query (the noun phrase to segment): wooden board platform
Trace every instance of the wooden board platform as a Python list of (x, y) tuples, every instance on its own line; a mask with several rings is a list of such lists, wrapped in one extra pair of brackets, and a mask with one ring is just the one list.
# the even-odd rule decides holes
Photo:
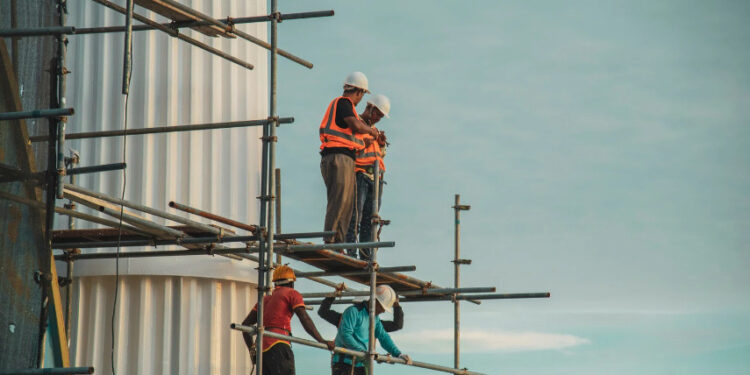
[[(196, 16), (177, 8), (166, 2), (159, 0), (135, 0), (136, 4), (175, 21), (205, 21)], [(201, 26), (192, 28), (192, 29), (213, 37), (224, 34), (224, 30), (217, 26), (212, 25), (208, 26)]]

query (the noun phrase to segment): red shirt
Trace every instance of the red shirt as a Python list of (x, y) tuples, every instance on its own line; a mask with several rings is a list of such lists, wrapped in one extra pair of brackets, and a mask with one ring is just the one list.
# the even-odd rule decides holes
[[(299, 292), (292, 288), (281, 286), (276, 286), (271, 295), (264, 296), (264, 305), (263, 324), (266, 330), (277, 333), (287, 335), (291, 335), (291, 319), (294, 314), (294, 309), (301, 306), (305, 307), (303, 298)], [(265, 336), (263, 336), (263, 351), (265, 352), (277, 343), (291, 344), (287, 341)], [(257, 311), (257, 303), (253, 309)]]

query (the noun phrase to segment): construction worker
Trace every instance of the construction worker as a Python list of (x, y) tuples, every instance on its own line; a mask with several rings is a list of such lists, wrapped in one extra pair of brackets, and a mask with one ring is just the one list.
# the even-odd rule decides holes
[[(343, 313), (335, 341), (336, 346), (358, 351), (368, 352), (369, 340), (369, 301), (364, 301), (347, 308)], [(385, 311), (392, 311), (392, 307), (397, 298), (395, 291), (389, 285), (381, 285), (376, 288), (375, 337), (383, 348), (392, 355), (401, 358), (411, 365), (411, 360), (409, 356), (401, 352), (394, 343), (377, 316)], [(354, 361), (353, 357), (336, 353), (332, 360), (332, 375), (365, 375), (367, 371), (365, 365), (367, 361), (358, 360)]]
[(344, 82), (344, 93), (331, 101), (321, 122), (319, 132), (321, 143), (320, 149), (321, 159), (321, 173), (327, 189), (327, 206), (324, 227), (324, 231), (335, 231), (335, 235), (324, 239), (325, 243), (342, 243), (345, 238), (353, 209), (355, 189), (356, 185), (354, 161), (356, 152), (365, 148), (363, 137), (367, 134), (377, 139), (380, 133), (375, 127), (370, 127), (361, 119), (356, 111), (356, 106), (368, 91), (368, 80), (362, 72), (354, 72), (349, 75)]
[[(350, 243), (357, 241), (357, 234), (359, 234), (359, 242), (368, 242), (373, 241), (372, 234), (372, 210), (374, 187), (373, 163), (378, 161), (380, 171), (379, 184), (378, 206), (380, 206), (380, 199), (382, 195), (382, 178), (385, 167), (383, 159), (385, 155), (385, 135), (375, 139), (368, 136), (365, 139), (366, 147), (361, 151), (357, 152), (355, 159), (356, 187), (356, 195), (354, 211), (349, 224), (346, 241)], [(373, 96), (367, 103), (366, 109), (360, 116), (371, 128), (384, 117), (389, 117), (390, 101), (386, 96), (378, 94)], [(370, 249), (359, 249), (359, 258), (363, 260), (370, 260)], [(357, 249), (350, 249), (346, 252), (353, 257), (357, 257)]]
[[(293, 270), (285, 264), (275, 270), (272, 277), (275, 287), (270, 295), (266, 295), (263, 300), (264, 305), (263, 324), (266, 331), (287, 335), (291, 335), (291, 315), (296, 314), (307, 333), (320, 343), (326, 344), (329, 350), (333, 350), (335, 343), (323, 339), (306, 311), (303, 299), (300, 293), (293, 288), (296, 277)], [(262, 344), (263, 356), (263, 363), (262, 374), (267, 375), (295, 375), (294, 357), (289, 341), (264, 336)], [(243, 325), (254, 325), (257, 321), (257, 304), (243, 321)], [(246, 332), (242, 334), (254, 363), (254, 354), (255, 350), (252, 336)]]
[[(338, 327), (341, 320), (342, 314), (331, 309), (331, 307), (336, 297), (326, 297), (322, 302), (318, 310), (318, 315), (328, 322)], [(394, 318), (393, 321), (380, 321), (383, 327), (386, 332), (393, 332), (403, 328), (403, 321), (404, 317), (403, 310), (397, 300), (393, 303), (393, 314)]]

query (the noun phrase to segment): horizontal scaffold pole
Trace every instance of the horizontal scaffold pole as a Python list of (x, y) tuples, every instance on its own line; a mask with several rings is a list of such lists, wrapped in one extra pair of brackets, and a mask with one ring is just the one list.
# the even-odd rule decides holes
[(254, 225), (247, 224), (217, 215), (195, 208), (172, 201), (169, 202), (169, 207), (171, 207), (188, 213), (196, 215), (219, 222), (225, 224), (249, 231), (254, 233), (258, 230), (258, 226)]
[(15, 112), (8, 112), (0, 113), (0, 121), (11, 120), (15, 120), (33, 118), (39, 118), (60, 117), (69, 116), (74, 114), (74, 108), (54, 108), (52, 109), (42, 109), (29, 111)]
[[(302, 278), (312, 277), (333, 276), (344, 276), (367, 275), (371, 274), (369, 270), (357, 270), (353, 271), (327, 271), (305, 272), (295, 273), (295, 276)], [(416, 270), (416, 266), (411, 265), (409, 266), (383, 267), (376, 270), (379, 272), (411, 272)]]
[[(496, 288), (494, 287), (477, 287), (473, 288), (440, 288), (420, 290), (400, 291), (396, 293), (402, 296), (431, 296), (458, 293), (490, 293), (495, 292)], [(310, 293), (304, 293), (301, 295), (305, 298), (339, 297), (338, 296), (346, 297), (369, 296), (371, 292), (367, 291), (358, 291), (354, 292), (348, 292), (332, 293), (328, 292)]]
[[(260, 120), (255, 120), (226, 122), (186, 125), (152, 127), (136, 129), (102, 131), (73, 133), (69, 133), (65, 135), (65, 140), (94, 138), (113, 137), (127, 135), (139, 135), (178, 132), (222, 129), (264, 125), (274, 120), (269, 119), (264, 119)], [(285, 117), (277, 119), (279, 123), (284, 124), (294, 123), (294, 117)], [(47, 141), (49, 136), (34, 136), (29, 138), (31, 142)]]
[(95, 166), (72, 168), (66, 170), (66, 175), (73, 175), (91, 173), (120, 170), (126, 169), (127, 166), (126, 163), (114, 163), (110, 164), (107, 164)]
[[(413, 361), (410, 365), (403, 359), (381, 354), (376, 354), (376, 361), (383, 363), (400, 364), (461, 375), (484, 375), (480, 373), (470, 371), (466, 369), (457, 369), (423, 362)], [(327, 345), (309, 340), (299, 338), (292, 336), (283, 335), (268, 331), (264, 331), (262, 335), (277, 339), (281, 339), (304, 345), (321, 349), (328, 351)], [(369, 353), (356, 351), (340, 347), (335, 347), (334, 352), (349, 356), (354, 356), (360, 358), (366, 358)], [(235, 330), (248, 333), (252, 335), (256, 334), (257, 330), (255, 326), (248, 326), (232, 323), (230, 327)]]
[(0, 375), (22, 375), (61, 374), (59, 375), (66, 374), (94, 374), (94, 367), (68, 367), (66, 368), (38, 368), (15, 370), (0, 370)]
[[(552, 295), (548, 292), (543, 292), (541, 293), (518, 293), (475, 295), (456, 295), (455, 297), (451, 295), (437, 296), (431, 296), (421, 297), (417, 295), (408, 296), (412, 298), (405, 298), (398, 301), (401, 302), (425, 302), (444, 301), (461, 300), (478, 300), (501, 299), (519, 299), (542, 298), (548, 298)], [(349, 304), (357, 302), (353, 299), (340, 299), (334, 301), (333, 304)], [(308, 305), (318, 305), (322, 303), (322, 300), (311, 300), (304, 302)]]
[[(159, 30), (199, 48), (248, 69), (253, 69), (253, 65), (223, 52), (206, 44), (182, 34), (180, 34), (178, 30), (164, 26), (139, 14), (133, 13), (133, 18), (141, 22), (154, 27)], [(122, 14), (127, 14), (126, 9), (106, 0), (92, 0)]]
[[(120, 242), (120, 247), (139, 246), (153, 246), (174, 245), (197, 244), (205, 244), (207, 245), (219, 243), (244, 242), (259, 241), (259, 236), (231, 236), (217, 237), (196, 237), (177, 239), (168, 239), (162, 240), (158, 239), (138, 240), (129, 240)], [(78, 248), (117, 247), (117, 241), (92, 241), (90, 242), (78, 242), (74, 243), (58, 242), (53, 242), (52, 247), (57, 249), (68, 248)], [(277, 234), (273, 236), (278, 240), (286, 239), (317, 238), (331, 236), (336, 233), (332, 231), (326, 232), (311, 232), (295, 233)], [(244, 251), (248, 252), (246, 248), (234, 249), (238, 253)], [(249, 252), (252, 252), (252, 246)]]
[(57, 26), (53, 27), (31, 28), (24, 28), (4, 29), (0, 30), (0, 37), (19, 37), (42, 36), (46, 36), (66, 34), (74, 34), (76, 31), (75, 27), (69, 26)]

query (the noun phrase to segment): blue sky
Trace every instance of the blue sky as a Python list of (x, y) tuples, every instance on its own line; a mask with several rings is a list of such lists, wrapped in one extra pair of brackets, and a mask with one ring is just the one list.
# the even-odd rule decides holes
[[(367, 73), (372, 90), (392, 98), (392, 116), (381, 123), (390, 141), (382, 216), (393, 221), (381, 238), (397, 242), (397, 247), (380, 251), (382, 265), (417, 265), (416, 277), (443, 285), (452, 285), (453, 194), (473, 208), (462, 216), (462, 253), (475, 264), (464, 268), (463, 286), (496, 286), (499, 292), (552, 292), (550, 300), (487, 301), (480, 306), (461, 304), (464, 330), (462, 365), (479, 372), (513, 374), (662, 374), (750, 374), (750, 196), (750, 7), (744, 1), (570, 1), (460, 2), (456, 1), (282, 2), (281, 12), (335, 9), (335, 17), (283, 22), (279, 27), (280, 47), (316, 63), (311, 71), (279, 58), (279, 115), (295, 117), (296, 123), (279, 128), (279, 166), (282, 170), (284, 231), (307, 231), (322, 228), (325, 197), (319, 166), (317, 128), (328, 101), (339, 94), (343, 78), (354, 69)], [(416, 359), (451, 365), (452, 306), (448, 303), (406, 304), (406, 328), (394, 337), (402, 349)], [(326, 372), (326, 354), (296, 346), (297, 368)], [(427, 374), (426, 370), (380, 365), (389, 374)], [(303, 282), (303, 291), (319, 288)], [(336, 330), (324, 327), (330, 337)]]

